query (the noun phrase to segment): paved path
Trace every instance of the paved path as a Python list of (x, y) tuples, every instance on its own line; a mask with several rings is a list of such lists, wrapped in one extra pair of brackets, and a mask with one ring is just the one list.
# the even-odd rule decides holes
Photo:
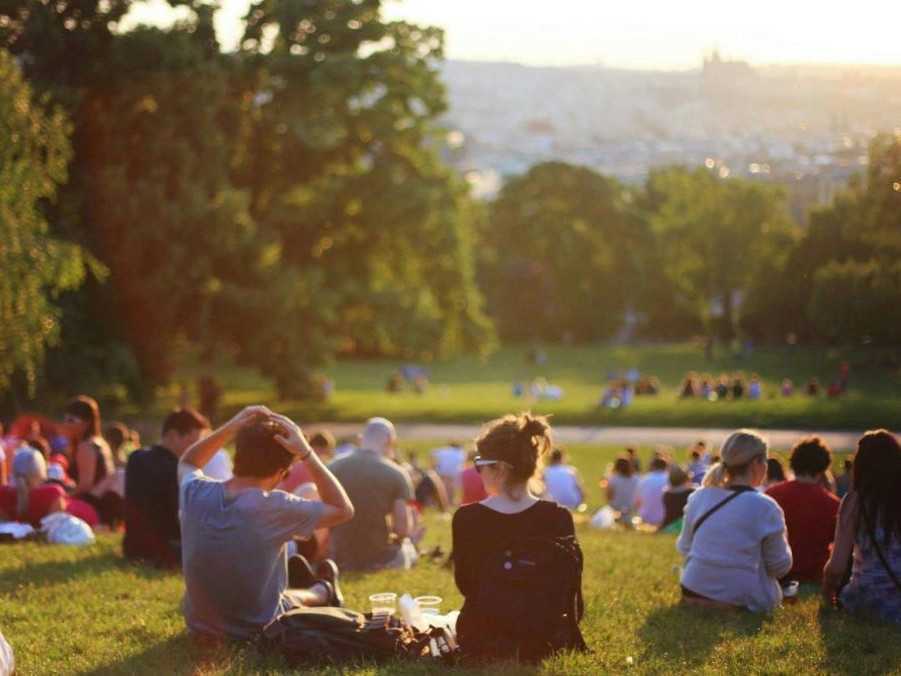
[[(575, 426), (553, 426), (555, 438), (561, 442), (618, 445), (632, 444), (641, 446), (668, 445), (685, 448), (698, 440), (703, 440), (712, 448), (717, 448), (733, 429), (706, 428), (589, 427)], [(788, 449), (801, 437), (815, 434), (823, 438), (834, 451), (850, 451), (854, 449), (862, 431), (780, 430), (760, 430), (769, 440), (772, 447), (778, 449)], [(397, 427), (400, 439), (427, 439), (442, 442), (453, 440), (467, 441), (473, 439), (479, 432), (479, 426), (462, 424), (447, 424), (399, 423)], [(316, 425), (329, 428), (336, 436), (349, 436), (360, 431), (362, 424), (346, 423)]]

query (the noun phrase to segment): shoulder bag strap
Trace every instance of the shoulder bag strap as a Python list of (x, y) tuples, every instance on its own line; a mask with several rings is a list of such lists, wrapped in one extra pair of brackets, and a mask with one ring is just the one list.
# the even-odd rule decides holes
[(876, 536), (875, 529), (867, 517), (863, 508), (861, 506), (861, 515), (866, 526), (870, 539), (881, 564), (895, 585), (899, 592), (901, 592), (901, 583), (891, 567), (890, 567), (886, 558), (879, 544)]
[(720, 502), (703, 514), (693, 526), (692, 534), (695, 535), (702, 524), (711, 516), (727, 504), (736, 498), (742, 493), (755, 490), (753, 488), (745, 486), (741, 486), (734, 488), (729, 488), (733, 493)]

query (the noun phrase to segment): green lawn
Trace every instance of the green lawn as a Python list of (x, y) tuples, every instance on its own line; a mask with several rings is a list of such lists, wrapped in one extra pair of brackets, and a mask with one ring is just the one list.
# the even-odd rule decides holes
[[(866, 674), (901, 673), (901, 629), (865, 622), (822, 607), (814, 590), (803, 590), (800, 601), (767, 617), (687, 609), (678, 606), (677, 556), (672, 536), (619, 532), (596, 532), (581, 524), (578, 528), (586, 559), (584, 584), (587, 612), (582, 627), (593, 654), (559, 656), (532, 670), (505, 664), (487, 673), (513, 674), (684, 673), (821, 673)], [(223, 674), (282, 673), (286, 669), (278, 660), (262, 658), (249, 649), (200, 649), (187, 639), (178, 607), (182, 589), (182, 578), (125, 564), (119, 556), (120, 536), (104, 535), (93, 547), (78, 549), (33, 544), (4, 546), (0, 558), (0, 629), (13, 645), (21, 674)], [(445, 598), (445, 609), (458, 607), (461, 601), (450, 572), (433, 563), (425, 563), (410, 571), (344, 577), (344, 588), (348, 606), (365, 610), (367, 595), (379, 591), (435, 593)], [(595, 481), (618, 449), (574, 446), (570, 452), (588, 481), (593, 509), (602, 501)], [(431, 674), (427, 666), (395, 665), (303, 672), (309, 673), (352, 674)], [(450, 546), (449, 517), (431, 513), (425, 546)]]
[[(556, 424), (594, 424), (693, 427), (727, 427), (742, 426), (829, 429), (863, 429), (878, 426), (901, 428), (901, 375), (897, 367), (887, 366), (890, 354), (804, 348), (757, 350), (746, 359), (721, 351), (714, 362), (706, 362), (698, 345), (684, 344), (637, 347), (548, 347), (548, 362), (542, 366), (527, 365), (525, 348), (506, 347), (488, 358), (466, 357), (428, 364), (432, 382), (425, 395), (407, 391), (396, 394), (386, 393), (384, 387), (391, 373), (403, 362), (383, 360), (341, 360), (325, 371), (335, 383), (335, 392), (326, 404), (315, 406), (296, 401), (278, 401), (271, 384), (255, 372), (230, 366), (201, 366), (193, 358), (183, 358), (179, 379), (190, 384), (199, 373), (215, 373), (226, 388), (223, 408), (230, 410), (249, 403), (263, 402), (280, 407), (302, 420), (358, 421), (378, 413), (398, 421), (481, 422), (511, 411), (527, 408), (553, 414)], [(765, 382), (765, 397), (759, 401), (716, 402), (680, 401), (677, 396), (680, 381), (689, 370), (713, 374), (742, 372), (747, 376), (757, 372)], [(627, 410), (600, 410), (597, 406), (608, 372), (633, 366), (660, 379), (664, 389), (657, 397), (639, 397)], [(780, 381), (789, 376), (800, 387), (814, 376), (825, 386), (835, 378), (842, 360), (851, 363), (851, 385), (848, 394), (840, 399), (812, 398), (799, 394), (787, 399), (777, 395)], [(541, 376), (565, 389), (565, 398), (558, 402), (535, 402), (512, 395), (512, 383), (528, 381)], [(176, 383), (161, 396), (156, 416), (174, 403), (177, 391)], [(147, 413), (131, 410), (135, 416)]]

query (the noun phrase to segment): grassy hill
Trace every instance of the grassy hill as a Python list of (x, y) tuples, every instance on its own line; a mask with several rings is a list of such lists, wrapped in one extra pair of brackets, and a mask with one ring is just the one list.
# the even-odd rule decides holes
[[(226, 389), (224, 408), (230, 410), (252, 402), (274, 404), (303, 420), (355, 421), (382, 414), (398, 421), (481, 422), (514, 410), (528, 408), (553, 415), (557, 424), (699, 427), (749, 426), (824, 429), (864, 429), (879, 426), (901, 428), (901, 371), (891, 363), (892, 353), (830, 350), (810, 348), (758, 349), (745, 358), (721, 351), (713, 362), (706, 362), (701, 349), (692, 343), (636, 347), (587, 346), (547, 348), (547, 362), (540, 366), (526, 363), (527, 348), (506, 347), (484, 360), (472, 356), (422, 365), (430, 371), (430, 385), (423, 395), (407, 390), (392, 395), (384, 390), (387, 380), (405, 362), (385, 360), (342, 360), (325, 370), (336, 386), (328, 403), (316, 405), (295, 401), (278, 401), (271, 383), (254, 372), (229, 365), (200, 365), (196, 359), (184, 357), (177, 382), (161, 398), (157, 415), (176, 402), (179, 382), (192, 384), (199, 374), (214, 373)], [(713, 374), (758, 373), (764, 384), (764, 397), (758, 401), (749, 400), (714, 402), (678, 399), (679, 386), (687, 371)], [(600, 409), (597, 405), (610, 373), (630, 368), (637, 367), (643, 375), (658, 377), (663, 387), (658, 396), (637, 397), (633, 406), (618, 410)], [(804, 383), (815, 376), (824, 387), (834, 380), (843, 361), (852, 365), (849, 392), (840, 399), (810, 398), (800, 392)], [(564, 389), (562, 401), (537, 401), (512, 395), (514, 382), (526, 383), (540, 376)], [(798, 385), (798, 393), (788, 399), (779, 395), (779, 383), (788, 376)]]
[[(881, 674), (901, 672), (901, 629), (855, 619), (821, 605), (815, 589), (803, 589), (800, 601), (769, 616), (698, 610), (679, 606), (678, 565), (673, 536), (631, 532), (597, 532), (581, 523), (577, 528), (585, 555), (584, 588), (587, 610), (582, 629), (593, 653), (555, 657), (535, 669), (506, 665), (479, 672), (456, 669), (450, 673), (532, 674), (789, 673)], [(201, 649), (188, 640), (178, 606), (184, 586), (181, 577), (125, 564), (120, 555), (120, 535), (102, 535), (95, 546), (81, 549), (32, 544), (4, 546), (0, 558), (0, 629), (13, 645), (21, 674), (265, 674), (285, 673), (284, 664), (242, 648)], [(444, 598), (444, 609), (458, 608), (461, 602), (450, 571), (435, 563), (425, 562), (411, 571), (345, 576), (343, 584), (349, 607), (366, 610), (368, 594), (383, 591), (437, 594)], [(592, 509), (603, 502), (596, 481), (618, 449), (574, 446), (570, 452), (586, 479)], [(309, 673), (358, 675), (448, 673), (419, 665), (398, 664), (303, 671)], [(425, 546), (450, 546), (450, 517), (431, 513)]]

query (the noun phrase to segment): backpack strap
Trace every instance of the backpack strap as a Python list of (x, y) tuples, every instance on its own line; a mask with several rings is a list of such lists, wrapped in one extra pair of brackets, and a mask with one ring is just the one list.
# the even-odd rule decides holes
[(727, 488), (733, 493), (715, 505), (701, 516), (693, 526), (692, 535), (694, 536), (703, 523), (711, 516), (727, 504), (736, 498), (742, 493), (756, 490), (754, 488), (747, 486), (738, 486)]
[(875, 529), (866, 515), (865, 510), (861, 506), (861, 514), (869, 536), (877, 555), (878, 559), (900, 593), (901, 591), (901, 582), (890, 566), (879, 544), (876, 536)]

